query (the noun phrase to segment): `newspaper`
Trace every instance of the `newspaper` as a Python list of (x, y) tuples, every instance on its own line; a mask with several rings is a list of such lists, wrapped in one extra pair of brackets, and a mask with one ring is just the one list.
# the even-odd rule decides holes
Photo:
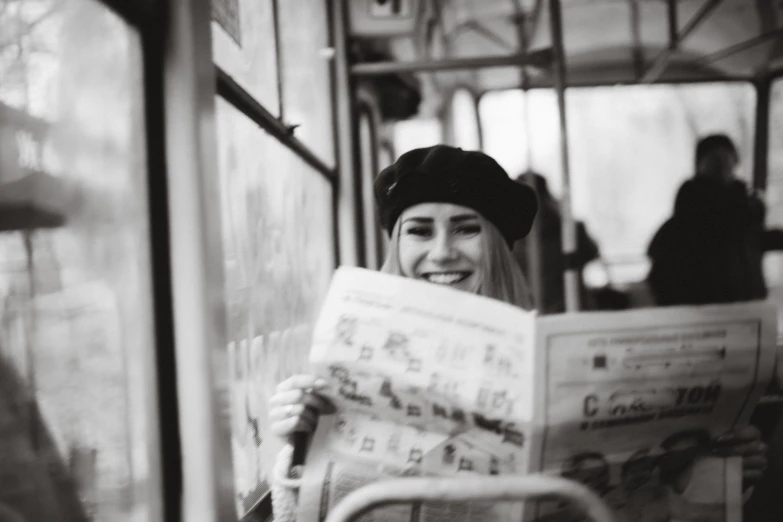
[[(736, 522), (741, 500), (741, 460), (718, 458), (709, 453), (712, 439), (746, 423), (774, 370), (776, 327), (774, 306), (764, 303), (701, 307), (651, 309), (612, 313), (590, 313), (542, 317), (498, 301), (436, 285), (356, 268), (339, 268), (335, 275), (314, 333), (311, 361), (313, 373), (330, 383), (324, 393), (336, 406), (336, 414), (322, 416), (309, 448), (300, 491), (298, 521), (320, 522), (345, 495), (366, 484), (389, 477), (527, 474), (539, 472), (562, 475), (587, 484), (615, 509), (619, 520)], [(364, 516), (363, 521), (581, 521), (584, 516), (557, 500), (547, 502), (418, 504), (383, 507)]]

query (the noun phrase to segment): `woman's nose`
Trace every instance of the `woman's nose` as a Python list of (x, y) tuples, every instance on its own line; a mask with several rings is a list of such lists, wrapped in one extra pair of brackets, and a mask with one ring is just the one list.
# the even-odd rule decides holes
[(430, 260), (438, 262), (453, 260), (456, 256), (456, 251), (454, 247), (452, 239), (446, 234), (435, 236), (432, 246), (429, 252), (429, 256)]

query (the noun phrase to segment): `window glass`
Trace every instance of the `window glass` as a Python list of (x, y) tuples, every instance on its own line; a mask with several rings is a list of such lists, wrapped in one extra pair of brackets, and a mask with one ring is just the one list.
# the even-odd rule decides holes
[[(585, 221), (591, 234), (597, 241), (613, 282), (622, 284), (644, 280), (648, 271), (647, 246), (656, 230), (671, 214), (675, 195), (681, 183), (693, 174), (695, 145), (700, 136), (716, 132), (726, 133), (735, 141), (741, 157), (738, 175), (747, 181), (751, 180), (754, 131), (755, 89), (749, 84), (708, 84), (600, 87), (568, 89), (567, 100), (573, 211), (577, 218)], [(560, 196), (562, 188), (562, 167), (559, 148), (560, 138), (556, 98), (553, 90), (533, 90), (524, 95), (520, 90), (486, 93), (481, 99), (480, 110), (485, 150), (497, 158), (513, 178), (529, 166), (546, 177), (554, 196)]]
[(429, 119), (419, 118), (417, 119), (405, 120), (393, 123), (393, 130), (394, 150), (398, 157), (408, 151), (417, 148), (432, 146), (443, 143), (442, 127), (440, 121), (436, 119)]
[[(272, 0), (221, 0), (213, 2), (212, 44), (214, 62), (225, 71), (273, 115), (279, 115), (279, 105), (275, 33)], [(287, 2), (277, 2), (282, 5)]]
[(159, 485), (152, 480), (156, 412), (148, 410), (154, 396), (152, 308), (144, 133), (141, 47), (138, 35), (102, 3), (89, 0), (27, 0), (2, 2), (0, 10), (0, 286), (0, 507), (16, 512), (23, 520), (135, 520), (151, 518), (151, 495), (159, 495)]
[(334, 166), (334, 132), (332, 124), (328, 30), (327, 2), (308, 0), (287, 0), (278, 2), (281, 43), (283, 117), (286, 124), (298, 125), (293, 134), (312, 149), (314, 153), (330, 166)]
[(462, 148), (466, 150), (478, 150), (481, 148), (477, 110), (473, 96), (470, 92), (464, 89), (458, 89), (454, 94), (451, 101), (452, 107), (452, 121), (454, 136), (454, 145)]
[(232, 382), (232, 442), (239, 513), (244, 515), (269, 489), (270, 473), (281, 442), (267, 431), (267, 404), (277, 385), (288, 376), (306, 371), (312, 329), (335, 267), (332, 187), (326, 179), (222, 99), (217, 99), (217, 116), (226, 293), (228, 312), (230, 373)]
[[(783, 228), (783, 79), (778, 79), (773, 82), (771, 93), (769, 122), (770, 121), (768, 148), (768, 171), (766, 195), (767, 209), (767, 225), (772, 228)], [(783, 253), (776, 251), (766, 253), (764, 262), (766, 280), (769, 287), (770, 295), (779, 303), (783, 303)], [(783, 307), (779, 307), (782, 314), (779, 320), (783, 321)]]

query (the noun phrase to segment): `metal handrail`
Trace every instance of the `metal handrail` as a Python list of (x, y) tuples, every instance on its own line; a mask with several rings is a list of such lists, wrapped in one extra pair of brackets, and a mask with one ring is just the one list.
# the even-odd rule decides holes
[(608, 506), (594, 493), (586, 487), (576, 482), (564, 478), (541, 475), (519, 476), (468, 477), (450, 478), (403, 478), (380, 481), (353, 491), (338, 503), (328, 516), (325, 522), (353, 522), (362, 515), (376, 508), (387, 505), (416, 502), (493, 501), (518, 501), (545, 497), (547, 498), (558, 497), (569, 501), (584, 512), (593, 522), (616, 522), (616, 518)]

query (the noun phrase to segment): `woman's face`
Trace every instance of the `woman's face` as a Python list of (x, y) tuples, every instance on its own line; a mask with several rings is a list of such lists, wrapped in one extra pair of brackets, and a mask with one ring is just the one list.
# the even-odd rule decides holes
[(445, 285), (455, 288), (475, 292), (481, 279), (481, 268), (484, 254), (483, 241), (484, 232), (478, 213), (470, 208), (448, 203), (423, 203), (407, 208), (400, 217), (399, 260), (402, 273), (407, 277)]

